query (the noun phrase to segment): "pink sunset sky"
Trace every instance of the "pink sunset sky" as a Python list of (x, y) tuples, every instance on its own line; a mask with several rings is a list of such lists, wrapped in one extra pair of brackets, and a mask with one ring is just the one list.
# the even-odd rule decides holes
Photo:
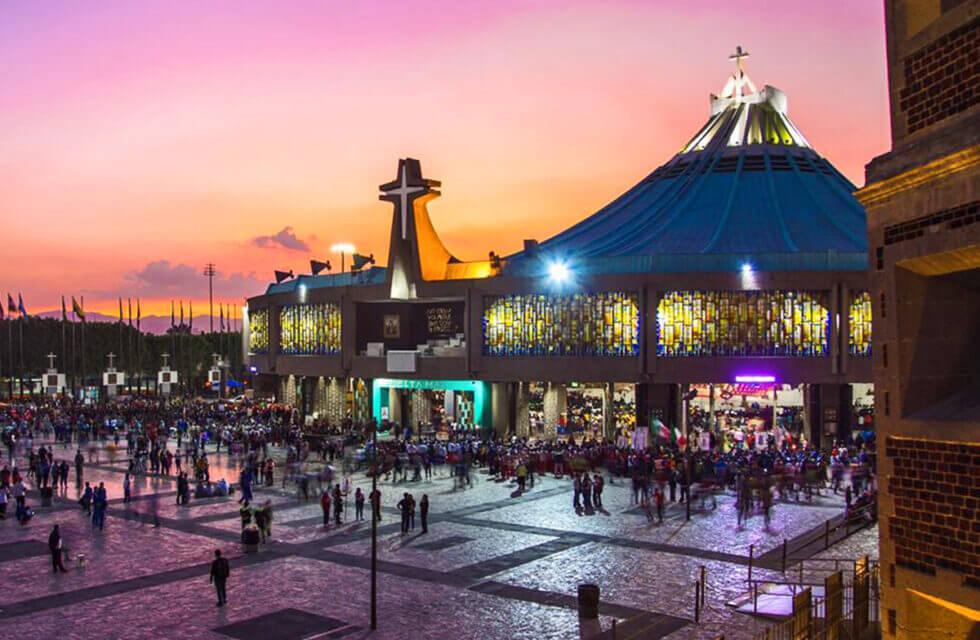
[(719, 92), (732, 68), (728, 56), (738, 43), (751, 53), (745, 68), (757, 85), (770, 84), (787, 92), (790, 116), (813, 145), (857, 185), (863, 184), (863, 165), (889, 147), (882, 4), (879, 0), (730, 0), (476, 1), (164, 2), (8, 2), (0, 29), (0, 207), (0, 295), (21, 292), (31, 314), (58, 307), (61, 295), (85, 295), (88, 308), (114, 313), (117, 296), (142, 298), (144, 313), (169, 311), (169, 299), (207, 300), (206, 261), (217, 263), (216, 299), (233, 303), (263, 291), (275, 267), (307, 272), (310, 258), (337, 260), (328, 247), (341, 240), (384, 258), (392, 207), (377, 200), (378, 185), (394, 178), (398, 157), (419, 157), (426, 176), (443, 181), (443, 196), (428, 206), (434, 223), (449, 248), (463, 259), (483, 259), (491, 249), (503, 255), (518, 249), (523, 238), (545, 239), (596, 210), (671, 157), (708, 118), (708, 93)]

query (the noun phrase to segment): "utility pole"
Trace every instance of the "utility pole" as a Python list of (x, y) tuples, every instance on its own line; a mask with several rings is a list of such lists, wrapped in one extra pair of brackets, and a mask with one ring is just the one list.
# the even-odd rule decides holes
[(203, 275), (209, 278), (209, 316), (210, 324), (209, 328), (211, 333), (214, 333), (213, 320), (213, 279), (217, 273), (214, 263), (208, 262), (203, 272)]

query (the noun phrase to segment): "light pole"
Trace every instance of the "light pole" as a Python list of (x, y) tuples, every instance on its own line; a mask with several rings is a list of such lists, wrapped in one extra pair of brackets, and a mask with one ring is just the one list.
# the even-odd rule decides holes
[(209, 329), (210, 333), (214, 333), (213, 320), (213, 279), (217, 273), (214, 264), (209, 262), (206, 266), (203, 273), (204, 276), (208, 277), (209, 281)]
[(377, 449), (377, 435), (378, 425), (374, 421), (372, 437), (372, 458), (373, 464), (371, 501), (373, 508), (377, 498), (377, 507), (371, 509), (372, 525), (371, 570), (370, 597), (370, 626), (372, 630), (377, 630), (377, 528), (378, 514), (381, 508), (381, 501), (377, 497), (377, 478), (379, 471)]
[(345, 254), (353, 254), (356, 250), (352, 244), (348, 243), (338, 243), (331, 246), (331, 251), (340, 254), (341, 258), (341, 273), (345, 272)]

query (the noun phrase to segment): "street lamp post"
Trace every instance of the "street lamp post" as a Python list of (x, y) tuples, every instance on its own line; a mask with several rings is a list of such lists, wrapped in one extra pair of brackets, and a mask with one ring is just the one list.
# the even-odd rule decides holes
[[(370, 626), (372, 630), (377, 630), (377, 516), (377, 512), (371, 508), (372, 526), (371, 567), (370, 604)], [(377, 423), (372, 423), (372, 456), (373, 464), (371, 501), (373, 507), (377, 495), (378, 458), (377, 451), (377, 433), (378, 427)], [(378, 498), (376, 510), (380, 511), (382, 502)]]
[(354, 246), (350, 243), (338, 243), (331, 246), (331, 251), (340, 254), (341, 260), (341, 273), (345, 272), (345, 254), (353, 254), (356, 250)]

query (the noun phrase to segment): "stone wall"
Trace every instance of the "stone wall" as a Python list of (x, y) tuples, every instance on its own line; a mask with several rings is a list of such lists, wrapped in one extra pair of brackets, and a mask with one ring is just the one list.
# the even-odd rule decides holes
[(955, 571), (962, 575), (964, 584), (980, 588), (980, 509), (978, 505), (980, 489), (980, 444), (907, 438), (890, 436), (886, 441), (886, 455), (893, 463), (893, 473), (888, 479), (888, 490), (894, 499), (894, 508), (888, 519), (888, 533), (894, 544), (896, 565), (934, 576), (939, 568)]
[(980, 63), (976, 59), (976, 52), (980, 44), (980, 18), (976, 18), (924, 46), (905, 57), (902, 67), (905, 85), (898, 93), (900, 110), (905, 116), (907, 135), (965, 111), (980, 102), (980, 91), (977, 87), (980, 76)]

